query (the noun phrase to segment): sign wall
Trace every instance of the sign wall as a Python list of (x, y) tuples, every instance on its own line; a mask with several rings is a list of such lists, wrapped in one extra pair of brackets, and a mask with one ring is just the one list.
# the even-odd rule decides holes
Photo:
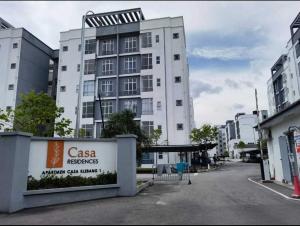
[(66, 176), (70, 175), (71, 176), (96, 177), (98, 174), (110, 172), (113, 173), (117, 171), (117, 144), (113, 142), (99, 142), (61, 141), (52, 140), (54, 141), (32, 141), (31, 144), (29, 158), (29, 166), (28, 175), (34, 177), (35, 179), (39, 179), (43, 176), (49, 175)]

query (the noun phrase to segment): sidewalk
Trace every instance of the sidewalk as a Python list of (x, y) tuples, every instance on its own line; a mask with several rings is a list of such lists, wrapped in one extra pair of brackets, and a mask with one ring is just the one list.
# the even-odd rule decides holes
[(260, 177), (252, 177), (248, 179), (250, 181), (256, 183), (269, 190), (272, 191), (277, 194), (287, 199), (293, 200), (297, 200), (300, 201), (300, 199), (296, 199), (292, 198), (293, 190), (293, 186), (279, 183), (280, 182), (273, 181), (265, 183), (262, 182)]

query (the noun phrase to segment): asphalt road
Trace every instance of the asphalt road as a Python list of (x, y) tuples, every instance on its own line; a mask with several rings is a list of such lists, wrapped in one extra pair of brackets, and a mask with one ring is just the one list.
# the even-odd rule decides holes
[(214, 172), (204, 173), (192, 177), (192, 185), (182, 184), (158, 184), (147, 189), (136, 197), (132, 198), (119, 198), (94, 201), (27, 210), (11, 215), (0, 215), (0, 224), (28, 224), (32, 225), (39, 224), (114, 224), (193, 224), (259, 224), (263, 225), (268, 224), (292, 224), (299, 225), (300, 221), (300, 202), (287, 200), (247, 180), (249, 176), (255, 176), (259, 175), (259, 170), (258, 165), (254, 164), (233, 163), (226, 166), (222, 169)]

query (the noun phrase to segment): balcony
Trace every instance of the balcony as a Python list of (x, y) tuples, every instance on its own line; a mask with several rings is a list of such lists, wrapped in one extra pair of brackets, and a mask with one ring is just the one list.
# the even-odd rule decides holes
[(113, 92), (100, 92), (101, 98), (110, 97), (115, 97), (115, 93)]
[(103, 51), (103, 49), (100, 53), (101, 56), (112, 55), (116, 54), (114, 53), (116, 52), (112, 50), (110, 51)]

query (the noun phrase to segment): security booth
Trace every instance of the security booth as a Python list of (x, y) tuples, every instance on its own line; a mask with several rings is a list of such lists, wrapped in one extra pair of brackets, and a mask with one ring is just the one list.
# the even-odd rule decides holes
[[(209, 150), (213, 149), (217, 144), (202, 144), (200, 145), (170, 145), (154, 146), (144, 147), (142, 150), (143, 154), (148, 156), (152, 154), (152, 166), (153, 180), (158, 181), (190, 181), (190, 172), (201, 165), (201, 159), (203, 154)], [(159, 158), (162, 154), (167, 156), (167, 160), (161, 162)]]

